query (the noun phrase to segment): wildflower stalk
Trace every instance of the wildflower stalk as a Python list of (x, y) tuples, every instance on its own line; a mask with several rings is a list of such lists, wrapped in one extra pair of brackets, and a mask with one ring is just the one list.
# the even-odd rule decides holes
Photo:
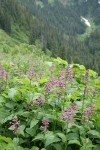
[(84, 106), (85, 102), (86, 92), (87, 86), (85, 86), (83, 97), (82, 106), (82, 115), (83, 117)]
[[(64, 100), (65, 98), (67, 93), (66, 92), (67, 88), (67, 84), (70, 83), (72, 82), (73, 78), (73, 73), (71, 67), (70, 69), (70, 65), (68, 65), (65, 72), (65, 87)], [(67, 80), (67, 83), (66, 82)]]
[(84, 112), (84, 108), (86, 95), (86, 92), (88, 84), (89, 73), (87, 69), (85, 76), (85, 85), (83, 97), (82, 106), (82, 119), (83, 121)]

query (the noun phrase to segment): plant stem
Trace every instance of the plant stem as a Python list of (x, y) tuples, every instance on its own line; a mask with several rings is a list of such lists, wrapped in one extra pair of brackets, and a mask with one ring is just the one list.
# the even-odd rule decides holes
[(86, 84), (84, 91), (82, 104), (82, 120), (83, 118), (84, 106), (85, 102), (86, 92), (87, 86)]

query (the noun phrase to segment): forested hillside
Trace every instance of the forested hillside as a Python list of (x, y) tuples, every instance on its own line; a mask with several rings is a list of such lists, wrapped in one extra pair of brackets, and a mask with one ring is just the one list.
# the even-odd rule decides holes
[[(90, 0), (62, 0), (26, 0), (10, 0), (8, 1), (4, 0), (0, 0), (0, 27), (13, 36), (13, 37), (18, 39), (22, 41), (29, 42), (30, 44), (34, 44), (38, 43), (43, 51), (48, 52), (46, 51), (50, 50), (52, 54), (52, 56), (56, 57), (59, 56), (64, 59), (69, 61), (69, 63), (73, 62), (83, 64), (88, 68), (91, 68), (95, 70), (99, 73), (100, 73), (100, 66), (99, 62), (100, 52), (100, 46), (99, 42), (100, 40), (100, 5), (98, 1), (99, 0), (88, 1)], [(20, 32), (25, 35), (28, 40), (24, 40), (22, 35), (20, 39)], [(82, 17), (89, 20), (90, 26), (88, 26)]]
[[(32, 30), (30, 39), (30, 43), (34, 43), (37, 38), (40, 40), (42, 48), (44, 51), (47, 47), (51, 51), (53, 56), (59, 56), (63, 58), (63, 59), (67, 59), (70, 62), (72, 62), (84, 64), (88, 67), (86, 68), (92, 68), (100, 72), (99, 63), (98, 65), (98, 60), (100, 56), (100, 50), (99, 52), (100, 47), (99, 43), (100, 37), (100, 9), (100, 5), (97, 0), (92, 1), (78, 0), (67, 0), (63, 1), (53, 0), (44, 1), (46, 0), (36, 1), (32, 0), (26, 1), (22, 1), (27, 4), (27, 9), (28, 7), (30, 11), (35, 17), (35, 24)], [(88, 27), (81, 19), (82, 16), (90, 20), (91, 27)]]

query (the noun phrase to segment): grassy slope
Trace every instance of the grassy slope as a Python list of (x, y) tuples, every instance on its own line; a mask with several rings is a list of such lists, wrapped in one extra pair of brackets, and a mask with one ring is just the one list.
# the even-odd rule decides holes
[(19, 62), (23, 61), (21, 62), (30, 62), (30, 64), (33, 60), (34, 58), (34, 61), (38, 61), (40, 58), (41, 62), (43, 59), (48, 60), (50, 59), (50, 57), (44, 54), (42, 50), (41, 52), (41, 48), (40, 50), (38, 43), (35, 47), (35, 45), (29, 45), (28, 43), (28, 39), (26, 35), (25, 36), (24, 32), (17, 32), (15, 29), (13, 33), (15, 32), (17, 33), (11, 36), (9, 35), (1, 29), (0, 30), (0, 61), (9, 62), (15, 61)]

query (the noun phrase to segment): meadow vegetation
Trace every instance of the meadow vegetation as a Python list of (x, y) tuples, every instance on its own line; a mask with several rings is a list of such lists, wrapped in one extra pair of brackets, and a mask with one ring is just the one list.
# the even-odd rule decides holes
[(0, 30), (2, 34), (1, 42), (0, 47), (1, 52), (0, 53), (0, 149), (3, 150), (100, 150), (100, 125), (100, 78), (97, 73), (92, 70), (88, 69), (88, 71), (83, 65), (75, 64), (69, 64), (64, 60), (58, 57), (57, 58), (53, 58), (43, 52), (39, 47), (39, 45), (36, 46), (18, 42), (18, 41), (10, 38), (4, 31)]

